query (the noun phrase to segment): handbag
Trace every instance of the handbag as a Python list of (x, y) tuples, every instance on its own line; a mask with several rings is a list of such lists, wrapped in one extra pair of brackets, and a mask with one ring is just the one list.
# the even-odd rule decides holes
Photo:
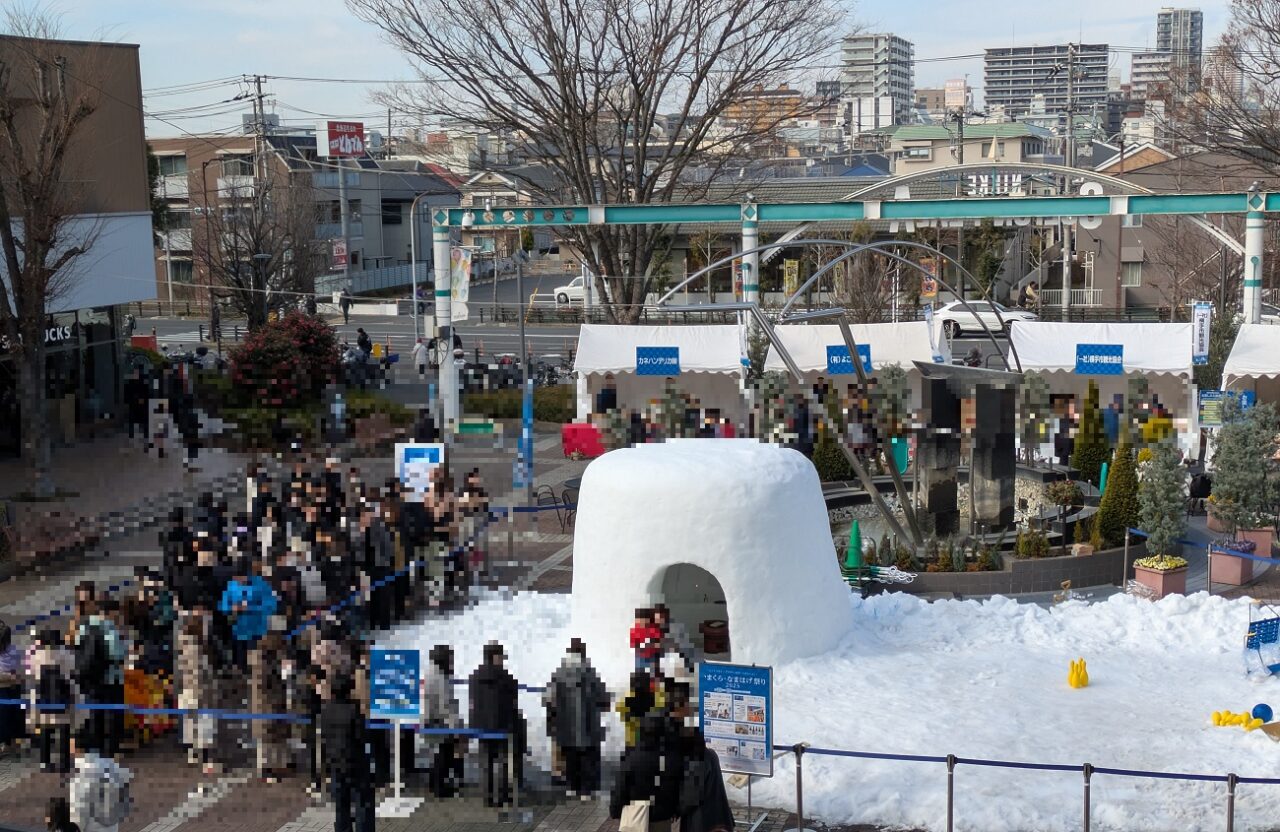
[(638, 800), (630, 802), (623, 808), (619, 824), (619, 832), (648, 832), (650, 816), (651, 804), (650, 800)]

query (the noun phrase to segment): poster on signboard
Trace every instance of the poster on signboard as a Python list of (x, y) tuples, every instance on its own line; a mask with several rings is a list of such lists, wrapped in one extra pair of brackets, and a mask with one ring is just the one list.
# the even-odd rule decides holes
[(397, 478), (406, 489), (416, 495), (424, 494), (428, 489), (431, 470), (441, 464), (444, 459), (444, 445), (440, 443), (396, 443), (395, 448), (395, 468)]
[(454, 323), (467, 320), (469, 316), (468, 306), (472, 258), (472, 251), (462, 248), (453, 248), (451, 252), (450, 288), (451, 322)]
[(798, 260), (789, 259), (784, 261), (784, 294), (787, 298), (795, 294), (799, 286), (800, 264)]
[(699, 717), (706, 744), (717, 752), (723, 772), (769, 777), (773, 775), (772, 754), (772, 668), (703, 661), (699, 666)]
[(421, 714), (420, 671), (420, 657), (418, 651), (413, 649), (371, 649), (370, 654), (369, 683), (370, 687), (370, 714), (372, 718), (417, 720)]

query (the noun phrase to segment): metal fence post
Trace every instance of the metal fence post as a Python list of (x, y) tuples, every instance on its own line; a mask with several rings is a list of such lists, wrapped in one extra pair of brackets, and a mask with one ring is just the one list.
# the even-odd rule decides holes
[(1128, 528), (1126, 528), (1124, 538), (1123, 567), (1120, 585), (1122, 589), (1127, 587), (1130, 558), (1130, 540), (1131, 536)]
[(1090, 832), (1091, 814), (1091, 786), (1090, 782), (1093, 771), (1093, 766), (1087, 762), (1083, 767), (1084, 787), (1084, 803), (1083, 826), (1083, 832)]
[(806, 832), (804, 824), (803, 795), (803, 765), (802, 760), (805, 750), (809, 747), (808, 743), (803, 742), (793, 745), (792, 750), (796, 758), (796, 812), (797, 822), (794, 830), (787, 830), (787, 832)]
[(1227, 809), (1227, 832), (1233, 832), (1234, 826), (1235, 792), (1238, 780), (1238, 776), (1232, 772), (1227, 775), (1228, 792)]
[(949, 754), (946, 759), (947, 771), (947, 823), (946, 825), (948, 832), (953, 832), (954, 802), (954, 772), (957, 761), (955, 754)]
[(1208, 594), (1212, 595), (1212, 544), (1208, 544), (1206, 548), (1207, 553), (1206, 566), (1206, 589)]

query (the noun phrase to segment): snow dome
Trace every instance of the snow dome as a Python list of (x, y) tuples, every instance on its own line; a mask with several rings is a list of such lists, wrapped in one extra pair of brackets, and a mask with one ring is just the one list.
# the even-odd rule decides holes
[(604, 666), (613, 680), (630, 669), (628, 637), (635, 609), (665, 602), (677, 623), (698, 641), (704, 622), (727, 621), (729, 653), (708, 657), (767, 666), (836, 648), (850, 627), (850, 594), (840, 575), (819, 480), (813, 465), (801, 453), (749, 439), (686, 439), (615, 450), (591, 462), (583, 477), (579, 498), (573, 558), (573, 629), (596, 648), (592, 655), (614, 658)]

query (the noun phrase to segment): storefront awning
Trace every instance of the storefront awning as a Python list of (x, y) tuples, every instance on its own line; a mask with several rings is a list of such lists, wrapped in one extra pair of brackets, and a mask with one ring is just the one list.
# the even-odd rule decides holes
[(1234, 382), (1249, 379), (1280, 378), (1280, 326), (1265, 324), (1244, 324), (1240, 328), (1232, 349), (1224, 365), (1222, 383), (1224, 389), (1230, 388)]
[(1020, 321), (1013, 325), (1010, 337), (1024, 371), (1077, 373), (1090, 376), (1120, 375), (1126, 373), (1176, 376), (1190, 379), (1192, 372), (1192, 323), (1028, 322)]
[(736, 325), (644, 326), (601, 325), (584, 324), (581, 328), (574, 365), (575, 372), (585, 375), (611, 373), (634, 373), (665, 376), (664, 368), (668, 363), (675, 370), (672, 374), (692, 372), (737, 373), (743, 370), (740, 332)]
[[(898, 323), (854, 324), (850, 326), (855, 342), (863, 354), (864, 365), (869, 354), (872, 372), (895, 363), (908, 371), (912, 371), (914, 361), (933, 362), (933, 351), (930, 345), (928, 325), (923, 321)], [(847, 352), (839, 327), (835, 325), (782, 325), (775, 328), (787, 350), (802, 371), (824, 373), (856, 373), (853, 367), (832, 367), (832, 360), (839, 361)], [(770, 371), (786, 371), (786, 364), (771, 346), (765, 368)], [(939, 338), (938, 351), (946, 362), (950, 362), (950, 349), (944, 338)]]

